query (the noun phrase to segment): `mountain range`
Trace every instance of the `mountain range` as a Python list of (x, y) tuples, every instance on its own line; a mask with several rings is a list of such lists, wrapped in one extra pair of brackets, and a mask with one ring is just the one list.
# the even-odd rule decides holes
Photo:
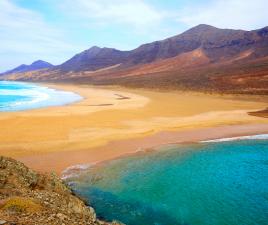
[(27, 65), (23, 64), (11, 70), (7, 71), (3, 73), (2, 74), (2, 75), (6, 75), (18, 73), (22, 73), (26, 72), (39, 70), (44, 69), (52, 68), (53, 66), (53, 65), (47, 62), (40, 60), (38, 60), (32, 63), (33, 64)]
[(40, 70), (34, 71), (29, 69), (25, 71), (16, 69), (8, 72), (2, 79), (40, 81), (50, 81), (73, 82), (99, 84), (118, 84), (127, 86), (159, 88), (184, 89), (189, 89), (205, 91), (212, 91), (268, 94), (268, 27), (256, 30), (250, 31), (226, 29), (221, 29), (208, 25), (202, 24), (188, 30), (183, 33), (173, 37), (143, 45), (131, 51), (122, 51), (111, 48), (102, 48), (95, 46), (76, 55), (62, 64), (57, 66), (47, 66), (45, 70)]

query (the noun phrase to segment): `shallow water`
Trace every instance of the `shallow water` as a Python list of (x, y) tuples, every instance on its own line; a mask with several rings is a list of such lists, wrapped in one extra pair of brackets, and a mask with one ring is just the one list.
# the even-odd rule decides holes
[(70, 92), (56, 90), (42, 86), (35, 85), (27, 83), (19, 82), (0, 81), (0, 111), (18, 111), (22, 110), (33, 109), (42, 107), (62, 105), (74, 102), (80, 100), (81, 98), (80, 96), (74, 93)]
[(268, 140), (241, 140), (237, 141), (212, 143), (202, 143), (190, 145), (170, 146), (151, 153), (140, 154), (125, 158), (114, 160), (100, 166), (86, 170), (78, 177), (70, 179), (70, 184), (75, 191), (86, 199), (96, 210), (98, 217), (107, 220), (115, 219), (130, 225), (202, 225), (264, 225), (268, 223)]

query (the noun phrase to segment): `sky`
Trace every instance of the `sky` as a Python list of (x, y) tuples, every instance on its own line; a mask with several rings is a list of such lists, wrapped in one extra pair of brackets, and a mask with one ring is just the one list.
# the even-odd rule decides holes
[(116, 48), (122, 50), (131, 50), (143, 44), (173, 36), (199, 24), (207, 24), (222, 28), (253, 30), (268, 26), (268, 0), (152, 0), (0, 0), (0, 73), (13, 68), (21, 64), (30, 64), (34, 61), (39, 59), (47, 61), (55, 65), (60, 64), (80, 52), (93, 46)]

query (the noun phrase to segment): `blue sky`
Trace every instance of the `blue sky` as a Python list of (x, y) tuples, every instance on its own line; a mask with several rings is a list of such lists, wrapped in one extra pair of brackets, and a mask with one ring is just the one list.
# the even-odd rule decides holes
[(268, 25), (268, 0), (153, 0), (0, 0), (0, 73), (23, 63), (29, 64), (36, 60), (41, 59), (56, 64), (60, 64), (74, 55), (94, 45), (102, 47), (113, 47), (123, 50), (127, 50), (135, 48), (142, 44), (166, 38), (180, 33), (193, 26), (203, 23), (213, 25), (220, 28), (247, 29), (245, 30), (257, 29)]

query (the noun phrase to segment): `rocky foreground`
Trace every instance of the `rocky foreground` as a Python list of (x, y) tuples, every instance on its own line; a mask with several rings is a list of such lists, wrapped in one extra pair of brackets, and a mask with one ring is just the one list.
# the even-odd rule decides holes
[[(0, 224), (13, 225), (25, 224), (30, 225), (34, 224), (37, 225), (73, 225), (77, 224), (86, 225), (101, 225), (110, 224), (96, 219), (96, 215), (93, 208), (86, 206), (82, 200), (75, 196), (73, 194), (69, 188), (54, 174), (41, 174), (31, 170), (21, 163), (12, 159), (4, 157), (0, 157)], [(111, 224), (117, 224), (116, 222)]]

